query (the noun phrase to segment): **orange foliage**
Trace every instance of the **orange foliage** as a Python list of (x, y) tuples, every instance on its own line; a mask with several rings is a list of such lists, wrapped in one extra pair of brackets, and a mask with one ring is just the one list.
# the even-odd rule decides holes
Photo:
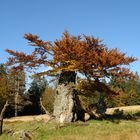
[(46, 66), (51, 66), (52, 70), (47, 71), (42, 74), (47, 74), (53, 72), (57, 72), (62, 70), (69, 71), (77, 71), (81, 73), (90, 78), (98, 79), (98, 78), (114, 76), (125, 76), (130, 77), (134, 75), (128, 69), (123, 66), (128, 65), (136, 60), (136, 58), (130, 57), (128, 57), (117, 49), (110, 49), (106, 46), (104, 45), (100, 39), (96, 39), (93, 37), (82, 35), (84, 36), (72, 36), (66, 31), (65, 30), (61, 39), (57, 40), (52, 43), (40, 40), (38, 36), (30, 34), (25, 34), (25, 39), (27, 39), (29, 44), (30, 45), (34, 47), (34, 51), (29, 55), (25, 54), (25, 53), (13, 51), (8, 49), (6, 51), (14, 57), (9, 57), (8, 65), (23, 64), (26, 66), (31, 68), (40, 66), (42, 64)]

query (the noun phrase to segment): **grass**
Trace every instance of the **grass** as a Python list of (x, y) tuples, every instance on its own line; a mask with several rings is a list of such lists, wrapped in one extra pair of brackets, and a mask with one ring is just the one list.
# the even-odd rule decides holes
[(15, 132), (23, 130), (28, 131), (32, 138), (32, 140), (123, 140), (139, 140), (140, 136), (140, 120), (120, 120), (119, 123), (112, 122), (107, 120), (91, 120), (87, 122), (90, 125), (75, 125), (75, 123), (67, 125), (68, 126), (62, 127), (58, 127), (58, 125), (53, 123), (49, 123), (47, 124), (43, 122), (31, 121), (33, 122), (25, 122), (5, 123), (4, 126), (4, 132), (2, 136), (0, 136), (0, 140), (19, 140), (19, 134), (12, 136), (10, 132), (8, 135), (9, 128)]

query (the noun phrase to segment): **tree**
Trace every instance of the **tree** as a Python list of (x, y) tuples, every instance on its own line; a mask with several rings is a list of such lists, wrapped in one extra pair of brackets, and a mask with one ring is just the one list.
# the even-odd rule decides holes
[(32, 103), (32, 111), (29, 111), (33, 114), (32, 115), (40, 114), (42, 112), (41, 109), (41, 105), (40, 105), (42, 94), (43, 94), (45, 90), (48, 85), (48, 83), (46, 79), (44, 78), (46, 77), (38, 77), (34, 78), (28, 91), (27, 95), (29, 98), (29, 99)]
[(99, 80), (105, 77), (117, 76), (128, 77), (133, 77), (133, 75), (128, 68), (124, 67), (125, 65), (129, 65), (130, 63), (135, 61), (136, 59), (132, 57), (128, 57), (123, 53), (122, 53), (117, 49), (110, 49), (102, 43), (101, 39), (96, 39), (93, 37), (82, 35), (84, 36), (71, 36), (66, 30), (63, 34), (62, 39), (54, 41), (53, 43), (46, 41), (40, 40), (38, 36), (30, 34), (25, 34), (25, 39), (29, 40), (29, 45), (34, 46), (34, 51), (30, 54), (26, 54), (22, 52), (13, 51), (8, 49), (6, 50), (9, 54), (14, 56), (9, 58), (8, 65), (14, 65), (21, 64), (27, 67), (33, 68), (38, 67), (43, 64), (44, 65), (52, 68), (51, 70), (47, 70), (43, 72), (37, 74), (38, 76), (46, 74), (49, 75), (58, 75), (59, 77), (56, 95), (54, 106), (54, 114), (57, 120), (64, 122), (69, 122), (76, 119), (73, 118), (76, 116), (82, 118), (79, 114), (83, 114), (83, 110), (80, 107), (79, 101), (77, 97), (77, 93), (75, 90), (76, 76), (76, 72), (79, 72), (85, 76), (89, 81), (93, 80), (96, 86), (100, 92), (106, 92), (111, 89), (109, 88)]
[(12, 92), (11, 92), (12, 90), (11, 85), (8, 79), (8, 73), (6, 68), (4, 64), (0, 64), (0, 102), (1, 100), (0, 105), (0, 135), (2, 134), (3, 126), (3, 120), (5, 112), (9, 104), (8, 103), (9, 98)]
[(136, 74), (135, 77), (135, 79), (131, 79), (120, 77), (112, 77), (109, 83), (108, 83), (110, 87), (114, 89), (116, 91), (118, 91), (119, 95), (115, 96), (116, 95), (112, 96), (111, 100), (107, 99), (107, 103), (108, 107), (112, 107), (130, 105), (135, 105), (140, 104), (140, 90), (139, 92), (140, 83), (138, 74)]
[[(19, 98), (19, 96), (22, 96), (25, 90), (25, 76), (26, 78), (25, 74), (26, 76), (24, 69), (24, 67), (20, 65), (18, 68), (14, 67), (10, 68), (9, 71), (9, 80), (13, 85), (13, 93), (14, 91), (13, 102), (12, 100), (11, 105), (12, 109), (14, 107), (14, 116), (18, 116), (19, 107), (18, 107), (20, 103)], [(13, 104), (14, 102), (14, 105)]]
[(7, 87), (6, 73), (6, 69), (3, 63), (2, 65), (1, 63), (0, 68), (0, 99), (1, 101), (0, 106), (0, 110), (1, 110), (6, 100), (6, 99), (8, 92), (6, 87)]
[(18, 105), (20, 104), (19, 99), (19, 95), (23, 95), (23, 94), (25, 90), (25, 73), (23, 69), (21, 70), (17, 69), (16, 72), (16, 76), (14, 71), (14, 77), (13, 77), (15, 81), (15, 99), (14, 97), (15, 103), (15, 116), (18, 116)]
[[(0, 96), (1, 102), (0, 109), (1, 109), (6, 101), (7, 100), (8, 100), (10, 105), (9, 106), (10, 110), (14, 110), (14, 113), (16, 117), (18, 114), (18, 105), (21, 103), (18, 101), (19, 95), (23, 94), (25, 90), (25, 74), (24, 70), (19, 70), (19, 69), (15, 71), (15, 69), (10, 68), (12, 69), (7, 68), (4, 64), (1, 64), (0, 67)], [(12, 113), (9, 113), (10, 117), (11, 116), (10, 114)], [(13, 114), (12, 115), (13, 117)]]
[(3, 107), (6, 101), (6, 100), (10, 100), (11, 96), (12, 98), (14, 94), (14, 88), (13, 90), (14, 84), (10, 78), (10, 76), (9, 72), (7, 68), (4, 64), (0, 64), (0, 102), (1, 100), (0, 105), (0, 109), (1, 111)]
[(49, 112), (51, 115), (53, 113), (53, 109), (54, 101), (55, 97), (56, 89), (48, 85), (45, 90), (41, 98), (42, 99), (42, 103), (45, 108), (47, 110), (47, 114)]
[(2, 134), (3, 126), (3, 117), (7, 107), (9, 105), (8, 102), (7, 100), (4, 106), (1, 111), (0, 116), (0, 136)]

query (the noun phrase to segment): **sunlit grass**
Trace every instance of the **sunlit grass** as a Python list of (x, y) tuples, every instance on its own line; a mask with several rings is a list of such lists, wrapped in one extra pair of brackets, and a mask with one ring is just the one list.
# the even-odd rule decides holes
[(33, 140), (123, 140), (139, 140), (140, 136), (140, 121), (130, 121), (122, 120), (118, 123), (111, 122), (106, 120), (101, 121), (93, 120), (86, 122), (90, 125), (80, 125), (70, 124), (64, 127), (59, 128), (56, 124), (51, 123), (47, 124), (42, 122), (27, 122), (5, 123), (4, 126), (4, 133), (1, 137), (0, 135), (0, 140), (19, 140), (19, 134), (12, 136), (9, 134), (7, 134), (8, 130), (11, 129), (15, 132), (16, 131), (20, 131), (22, 130), (29, 131), (30, 134)]

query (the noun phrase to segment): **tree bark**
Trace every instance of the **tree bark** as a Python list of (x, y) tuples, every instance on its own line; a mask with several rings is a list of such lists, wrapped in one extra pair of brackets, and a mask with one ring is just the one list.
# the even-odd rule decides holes
[(66, 71), (68, 72), (62, 72), (60, 75), (60, 77), (58, 83), (55, 97), (54, 108), (53, 115), (54, 115), (57, 122), (62, 123), (68, 123), (74, 121), (75, 121), (82, 118), (81, 116), (85, 117), (84, 116), (84, 112), (80, 105), (79, 99), (76, 93), (75, 87), (76, 77), (76, 73), (71, 71)]
[(17, 87), (15, 88), (17, 88), (15, 96), (15, 117), (18, 116), (18, 103), (19, 91), (19, 79), (17, 77), (16, 85)]
[(3, 117), (7, 107), (9, 105), (7, 100), (1, 112), (0, 117), (0, 136), (2, 134), (3, 126)]
[(100, 114), (102, 118), (104, 116), (105, 116), (106, 109), (107, 109), (104, 99), (105, 98), (102, 92), (99, 92), (99, 100), (98, 101), (96, 113)]

